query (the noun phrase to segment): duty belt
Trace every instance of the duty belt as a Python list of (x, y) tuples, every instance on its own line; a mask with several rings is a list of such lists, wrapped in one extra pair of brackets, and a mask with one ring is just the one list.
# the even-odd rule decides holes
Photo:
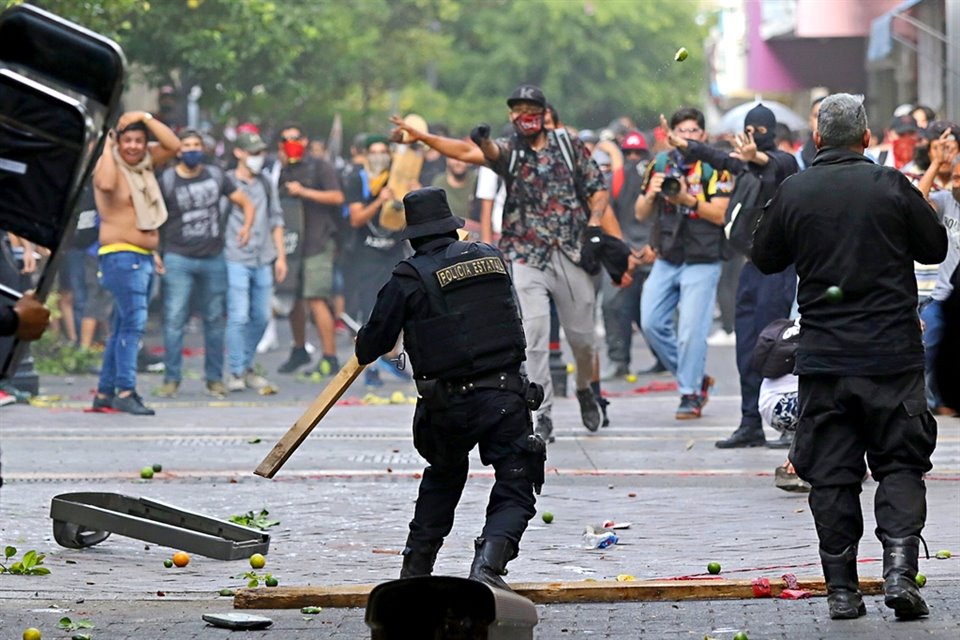
[(440, 382), (445, 385), (448, 394), (453, 395), (464, 394), (476, 389), (498, 389), (524, 395), (529, 385), (527, 378), (517, 373), (492, 373), (473, 378), (454, 380), (441, 380)]

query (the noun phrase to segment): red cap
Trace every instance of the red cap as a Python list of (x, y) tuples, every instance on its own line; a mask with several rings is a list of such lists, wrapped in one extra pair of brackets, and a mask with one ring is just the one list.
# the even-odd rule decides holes
[(250, 122), (246, 122), (237, 126), (236, 130), (237, 134), (241, 134), (246, 133), (259, 135), (260, 131), (258, 126)]
[(621, 148), (623, 151), (634, 150), (647, 150), (648, 148), (647, 143), (643, 135), (637, 131), (629, 131), (623, 141)]

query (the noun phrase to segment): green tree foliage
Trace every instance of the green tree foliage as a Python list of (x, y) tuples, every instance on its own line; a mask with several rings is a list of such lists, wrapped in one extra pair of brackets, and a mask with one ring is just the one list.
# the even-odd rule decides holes
[[(481, 119), (495, 124), (506, 115), (504, 98), (520, 82), (539, 83), (566, 121), (577, 126), (601, 126), (619, 115), (630, 115), (649, 125), (657, 113), (695, 102), (703, 75), (703, 59), (697, 55), (706, 29), (696, 23), (697, 3), (687, 0), (33, 0), (35, 4), (117, 40), (128, 56), (156, 86), (172, 81), (183, 89), (198, 84), (203, 90), (202, 104), (215, 119), (256, 117), (275, 122), (295, 117), (314, 130), (328, 127), (334, 113), (343, 114), (345, 131), (385, 130), (391, 111), (417, 111), (432, 121), (445, 121), (461, 134)], [(673, 54), (680, 45), (694, 52), (686, 63), (674, 63)], [(18, 0), (0, 0), (0, 7), (16, 4)]]

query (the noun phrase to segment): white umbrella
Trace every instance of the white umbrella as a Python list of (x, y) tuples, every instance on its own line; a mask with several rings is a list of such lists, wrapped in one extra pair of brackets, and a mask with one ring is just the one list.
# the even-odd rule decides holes
[(723, 133), (733, 133), (742, 132), (744, 127), (744, 119), (747, 113), (756, 106), (761, 103), (773, 112), (778, 122), (785, 124), (794, 132), (808, 128), (807, 118), (800, 115), (782, 103), (772, 100), (756, 100), (735, 107), (724, 114), (718, 124), (711, 128), (711, 132), (716, 134)]

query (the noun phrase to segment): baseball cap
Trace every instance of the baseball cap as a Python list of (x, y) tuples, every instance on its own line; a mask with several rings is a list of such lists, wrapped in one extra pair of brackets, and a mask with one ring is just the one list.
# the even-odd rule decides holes
[(546, 108), (546, 99), (541, 89), (533, 85), (524, 84), (517, 87), (511, 94), (507, 101), (507, 105), (511, 107), (518, 102), (528, 102), (539, 105), (541, 107)]
[(252, 132), (242, 132), (237, 137), (236, 146), (242, 150), (249, 153), (258, 153), (264, 150), (267, 146), (262, 139), (259, 134)]
[(624, 151), (637, 150), (645, 151), (649, 149), (647, 143), (643, 135), (638, 131), (631, 131), (627, 133), (620, 148)]
[(918, 128), (915, 119), (907, 113), (893, 118), (890, 123), (888, 128), (898, 134), (916, 132)]

